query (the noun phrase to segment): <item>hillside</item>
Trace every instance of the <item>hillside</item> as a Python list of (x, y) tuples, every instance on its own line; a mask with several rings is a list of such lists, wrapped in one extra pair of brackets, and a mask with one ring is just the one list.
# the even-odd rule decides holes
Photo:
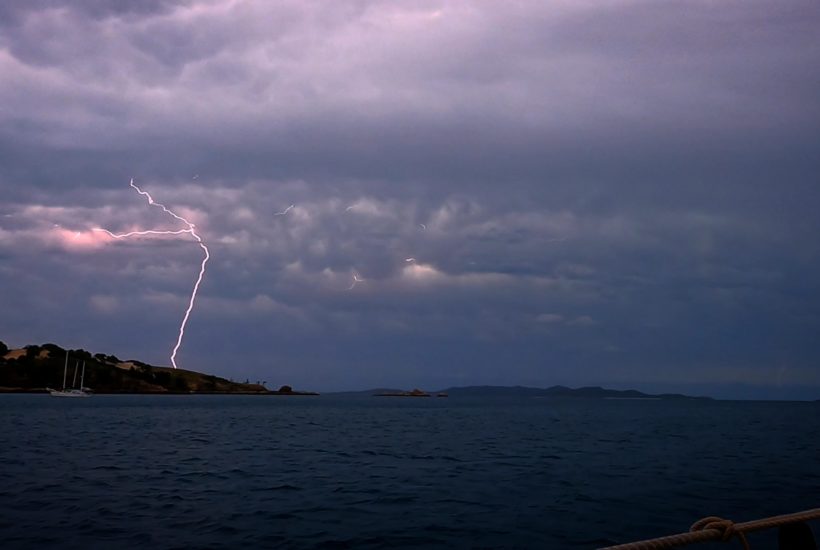
[[(114, 355), (94, 354), (82, 349), (68, 350), (69, 358), (67, 384), (71, 387), (74, 377), (75, 368), (85, 362), (85, 375), (84, 386), (92, 388), (95, 393), (186, 393), (285, 395), (313, 395), (306, 392), (294, 392), (286, 385), (275, 391), (268, 390), (263, 383), (236, 382), (219, 377), (188, 370), (154, 366), (137, 360), (122, 361)], [(62, 387), (66, 350), (54, 344), (31, 345), (21, 349), (10, 350), (0, 341), (0, 392), (33, 392)], [(80, 385), (78, 372), (76, 384)]]

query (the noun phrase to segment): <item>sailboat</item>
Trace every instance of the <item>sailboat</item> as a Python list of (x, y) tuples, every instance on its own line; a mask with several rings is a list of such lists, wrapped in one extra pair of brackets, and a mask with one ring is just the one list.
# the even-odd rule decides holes
[(89, 397), (93, 394), (89, 393), (90, 389), (83, 386), (84, 381), (85, 361), (82, 364), (82, 371), (80, 383), (80, 388), (74, 387), (76, 384), (77, 373), (79, 365), (79, 360), (75, 365), (73, 380), (71, 389), (66, 387), (68, 362), (69, 356), (67, 351), (64, 371), (63, 385), (61, 390), (47, 388), (51, 396), (60, 397)]

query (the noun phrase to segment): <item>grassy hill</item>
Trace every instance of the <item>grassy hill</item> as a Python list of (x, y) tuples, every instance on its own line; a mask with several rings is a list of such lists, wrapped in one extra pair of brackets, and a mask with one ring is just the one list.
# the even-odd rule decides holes
[[(210, 375), (188, 370), (154, 366), (135, 360), (122, 361), (115, 356), (98, 353), (93, 355), (84, 349), (65, 350), (55, 344), (31, 345), (21, 349), (10, 350), (0, 341), (0, 392), (29, 392), (62, 387), (66, 350), (69, 356), (67, 385), (72, 386), (75, 368), (85, 362), (85, 373), (84, 386), (92, 388), (95, 393), (208, 393), (301, 395), (305, 393), (289, 391), (289, 387), (284, 386), (278, 391), (269, 391), (263, 384), (241, 383)], [(79, 386), (80, 375), (78, 371), (76, 381)]]

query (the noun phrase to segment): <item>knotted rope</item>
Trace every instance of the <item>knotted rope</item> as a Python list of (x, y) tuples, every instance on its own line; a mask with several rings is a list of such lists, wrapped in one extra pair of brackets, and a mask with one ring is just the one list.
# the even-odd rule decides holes
[(720, 540), (724, 541), (729, 541), (733, 536), (737, 536), (743, 546), (744, 550), (750, 550), (747, 540), (743, 531), (739, 531), (731, 520), (727, 520), (716, 516), (710, 516), (701, 519), (694, 523), (690, 528), (690, 532), (694, 532), (715, 530), (721, 533)]
[(820, 508), (795, 513), (782, 515), (739, 523), (713, 516), (704, 518), (691, 525), (690, 532), (608, 547), (601, 550), (662, 550), (699, 542), (719, 540), (727, 541), (736, 536), (741, 542), (745, 550), (749, 550), (749, 546), (745, 536), (747, 532), (762, 530), (792, 523), (797, 523), (816, 519), (820, 519)]

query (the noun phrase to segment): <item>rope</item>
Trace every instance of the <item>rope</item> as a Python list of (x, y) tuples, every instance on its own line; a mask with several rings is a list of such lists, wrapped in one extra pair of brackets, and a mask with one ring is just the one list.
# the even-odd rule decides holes
[(690, 532), (702, 532), (715, 530), (721, 533), (720, 540), (725, 542), (731, 540), (732, 536), (737, 536), (743, 546), (744, 550), (750, 550), (747, 540), (743, 531), (740, 531), (731, 520), (727, 520), (714, 516), (710, 516), (697, 521), (690, 528)]
[(729, 520), (712, 516), (701, 519), (692, 525), (689, 532), (608, 547), (600, 550), (661, 550), (694, 543), (717, 540), (728, 541), (736, 536), (741, 542), (745, 550), (749, 550), (749, 546), (745, 536), (746, 533), (780, 526), (788, 524), (820, 519), (820, 508), (789, 514), (787, 514), (740, 523), (734, 523)]

